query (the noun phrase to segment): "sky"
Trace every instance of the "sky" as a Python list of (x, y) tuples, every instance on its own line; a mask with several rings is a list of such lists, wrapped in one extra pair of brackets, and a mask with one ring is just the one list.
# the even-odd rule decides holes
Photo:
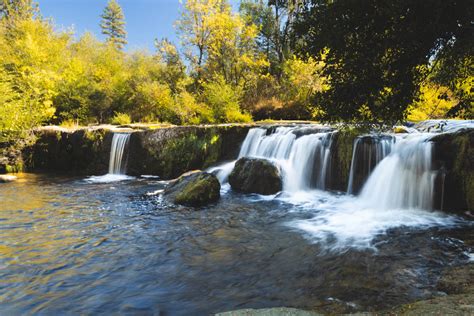
[[(174, 26), (175, 21), (179, 18), (181, 7), (179, 0), (118, 0), (119, 4), (121, 5), (125, 15), (128, 45), (125, 50), (147, 49), (152, 53), (154, 50), (154, 41), (156, 38), (160, 39), (165, 37), (179, 45), (179, 39), (176, 33)], [(43, 17), (52, 18), (58, 29), (64, 29), (72, 27), (77, 35), (80, 35), (87, 31), (94, 33), (98, 38), (103, 39), (99, 25), (102, 12), (107, 3), (107, 0), (38, 0), (41, 12)], [(230, 0), (235, 9), (238, 5), (239, 0)]]

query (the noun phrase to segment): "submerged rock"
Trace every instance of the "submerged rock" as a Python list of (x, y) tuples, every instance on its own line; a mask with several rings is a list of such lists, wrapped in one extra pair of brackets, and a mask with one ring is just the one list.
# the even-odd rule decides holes
[(250, 158), (244, 157), (237, 161), (233, 170), (229, 176), (229, 183), (234, 190), (246, 193), (255, 193), (267, 195), (274, 194), (282, 190), (282, 180), (279, 169), (271, 162), (265, 159)]
[(184, 174), (174, 181), (165, 189), (164, 193), (165, 197), (172, 201), (174, 203), (187, 206), (203, 206), (217, 201), (220, 197), (220, 184), (217, 178), (212, 174), (200, 171), (194, 171)]
[(215, 316), (315, 316), (324, 315), (312, 311), (308, 311), (292, 308), (280, 307), (275, 308), (255, 309), (245, 309), (227, 312), (219, 313)]
[(0, 183), (4, 183), (16, 181), (17, 179), (17, 177), (12, 175), (0, 175)]

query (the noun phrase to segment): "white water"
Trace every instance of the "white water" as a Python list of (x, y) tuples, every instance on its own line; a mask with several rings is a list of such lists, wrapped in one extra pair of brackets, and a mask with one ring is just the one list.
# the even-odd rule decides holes
[[(355, 194), (354, 181), (355, 174), (363, 174), (367, 178), (372, 172), (375, 166), (387, 156), (391, 152), (394, 142), (394, 138), (391, 137), (365, 136), (356, 138), (353, 147), (353, 151), (349, 176), (347, 193), (351, 194)], [(370, 143), (367, 143), (367, 138), (370, 137)]]
[(437, 171), (432, 169), (432, 156), (433, 144), (427, 140), (434, 134), (427, 134), (416, 133), (396, 137), (396, 141), (392, 146), (390, 154), (381, 160), (367, 180), (359, 197), (347, 196), (338, 196), (328, 193), (323, 194), (316, 192), (303, 203), (300, 196), (295, 202), (293, 197), (282, 198), (289, 202), (294, 202), (300, 211), (312, 211), (316, 213), (314, 218), (290, 222), (289, 226), (301, 230), (310, 240), (320, 243), (331, 250), (340, 250), (348, 247), (373, 248), (372, 242), (376, 236), (384, 233), (390, 229), (398, 227), (407, 227), (421, 229), (437, 226), (452, 226), (458, 224), (461, 220), (456, 217), (433, 211), (434, 189)]
[[(302, 129), (297, 127), (277, 127), (274, 132), (267, 135), (267, 129), (259, 128), (250, 129), (246, 138), (243, 143), (238, 158), (245, 157), (265, 158), (274, 162), (281, 170), (283, 181), (283, 191), (290, 192), (297, 192), (303, 190), (309, 190), (313, 188), (325, 189), (330, 163), (330, 153), (332, 136), (332, 132), (315, 133), (301, 136), (297, 138), (295, 132)], [(208, 170), (215, 173), (221, 183), (225, 183), (236, 162), (231, 162)]]
[(127, 148), (131, 133), (114, 133), (112, 141), (109, 162), (108, 173), (104, 175), (100, 176), (92, 176), (86, 179), (87, 182), (96, 183), (107, 183), (126, 180), (134, 179), (134, 177), (128, 176), (125, 174), (126, 170), (127, 156)]
[(416, 209), (433, 210), (434, 189), (437, 171), (432, 169), (432, 156), (433, 144), (427, 140), (433, 135), (431, 134), (417, 134), (402, 136), (397, 136), (397, 140), (390, 155), (389, 155), (379, 163), (365, 184), (360, 195), (360, 199), (369, 206), (384, 210), (397, 209)]
[[(275, 196), (248, 196), (252, 200), (278, 199), (287, 204), (289, 212), (301, 212), (305, 219), (288, 222), (288, 226), (301, 232), (310, 240), (319, 244), (325, 249), (338, 251), (350, 248), (376, 248), (373, 242), (376, 237), (398, 227), (425, 229), (432, 227), (447, 227), (459, 224), (461, 220), (456, 217), (433, 211), (433, 202), (434, 188), (437, 171), (432, 169), (432, 143), (426, 140), (435, 134), (419, 133), (407, 134), (378, 138), (372, 141), (371, 148), (362, 150), (362, 157), (357, 157), (356, 150), (353, 155), (355, 159), (367, 159), (366, 164), (368, 178), (359, 196), (341, 195), (323, 191), (330, 176), (332, 132), (314, 133), (297, 137), (297, 127), (279, 127), (267, 135), (267, 129), (255, 128), (250, 130), (242, 146), (239, 157), (256, 157), (269, 159), (281, 168), (283, 179), (283, 192)], [(210, 170), (216, 172), (220, 182), (225, 183), (236, 161), (225, 164)], [(355, 172), (355, 164), (353, 160), (351, 173)]]

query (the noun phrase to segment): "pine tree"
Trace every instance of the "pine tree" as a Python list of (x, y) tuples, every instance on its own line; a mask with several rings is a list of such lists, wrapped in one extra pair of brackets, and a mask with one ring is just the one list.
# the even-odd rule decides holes
[(101, 15), (102, 19), (100, 25), (102, 29), (102, 33), (108, 37), (107, 40), (109, 42), (119, 49), (123, 49), (123, 46), (127, 44), (126, 36), (127, 34), (125, 28), (125, 18), (122, 9), (116, 0), (110, 0), (104, 10), (103, 14)]

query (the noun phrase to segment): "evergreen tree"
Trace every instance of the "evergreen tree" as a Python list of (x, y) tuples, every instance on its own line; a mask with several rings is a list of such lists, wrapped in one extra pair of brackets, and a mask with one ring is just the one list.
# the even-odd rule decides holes
[(110, 0), (107, 5), (102, 15), (101, 14), (102, 20), (100, 24), (102, 29), (102, 33), (108, 37), (107, 40), (109, 42), (119, 49), (123, 49), (123, 46), (127, 44), (126, 36), (125, 23), (125, 18), (122, 9), (116, 0)]

